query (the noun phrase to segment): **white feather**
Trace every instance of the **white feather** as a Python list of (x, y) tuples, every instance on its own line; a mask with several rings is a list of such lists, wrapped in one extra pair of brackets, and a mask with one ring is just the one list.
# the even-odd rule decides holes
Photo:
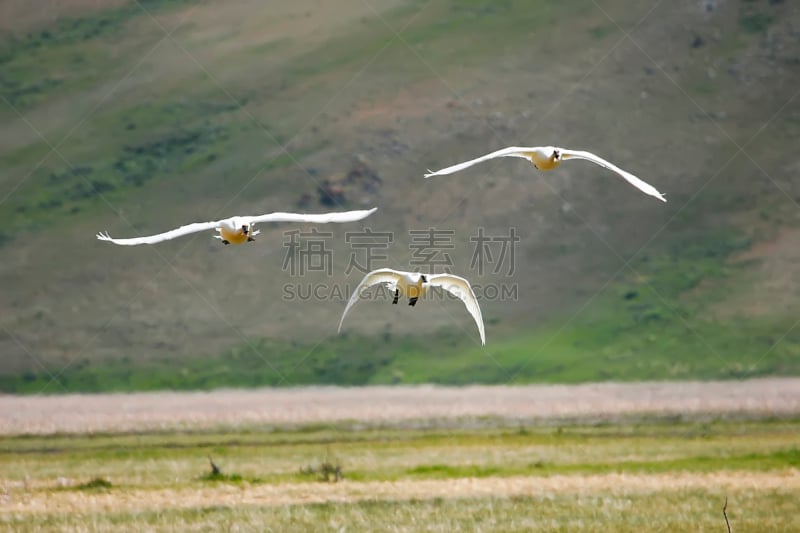
[(346, 306), (339, 323), (338, 332), (341, 332), (341, 328), (346, 315), (349, 311), (362, 297), (362, 292), (371, 287), (378, 284), (385, 284), (391, 290), (395, 290), (398, 283), (406, 273), (386, 268), (372, 271), (365, 276), (353, 292)]
[(428, 277), (428, 285), (436, 287), (440, 287), (450, 293), (460, 298), (475, 321), (477, 325), (483, 346), (485, 344), (485, 336), (484, 325), (480, 308), (471, 286), (468, 281), (464, 278), (450, 274), (439, 274)]

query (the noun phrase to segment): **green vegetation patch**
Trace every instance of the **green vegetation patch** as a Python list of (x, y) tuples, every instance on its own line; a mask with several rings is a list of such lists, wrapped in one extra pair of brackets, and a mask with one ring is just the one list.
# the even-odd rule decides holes
[(405, 470), (403, 477), (430, 479), (475, 477), (474, 478), (497, 477), (508, 477), (522, 475), (593, 474), (624, 473), (664, 473), (676, 471), (685, 472), (741, 471), (763, 471), (786, 468), (796, 468), (800, 463), (800, 449), (794, 448), (770, 453), (751, 453), (739, 455), (705, 456), (685, 457), (680, 459), (645, 461), (619, 461), (559, 464), (537, 460), (527, 464), (509, 465), (495, 464), (485, 465), (471, 464), (453, 465), (441, 464), (421, 465)]
[(74, 490), (83, 491), (105, 491), (112, 488), (112, 483), (104, 478), (100, 477), (95, 477), (89, 481), (78, 485), (74, 487)]
[[(200, 481), (217, 482), (240, 483), (246, 480), (239, 474), (235, 473), (209, 472), (202, 475), (198, 478)], [(259, 479), (252, 479), (248, 481), (257, 482)]]
[(92, 68), (86, 68), (89, 56), (94, 65), (98, 59), (110, 61), (108, 54), (103, 51), (104, 38), (116, 36), (131, 19), (158, 13), (164, 10), (191, 3), (192, 0), (139, 0), (115, 9), (105, 10), (95, 15), (76, 18), (61, 18), (53, 25), (20, 37), (13, 36), (0, 44), (0, 95), (12, 106), (22, 111), (42, 101), (56, 91), (77, 87), (85, 83), (88, 77), (94, 76)]
[[(223, 356), (199, 357), (179, 361), (165, 359), (133, 364), (128, 360), (75, 363), (57, 376), (58, 383), (52, 383), (49, 372), (31, 370), (21, 374), (0, 376), (0, 390), (9, 393), (138, 391), (167, 389), (178, 390), (205, 390), (227, 387), (290, 386), (317, 384), (356, 385), (402, 383), (435, 383), (453, 385), (477, 383), (575, 383), (612, 380), (623, 381), (693, 379), (736, 379), (768, 375), (797, 375), (800, 371), (800, 331), (783, 336), (791, 325), (787, 322), (710, 322), (685, 326), (680, 319), (671, 315), (666, 319), (639, 326), (639, 330), (625, 330), (610, 318), (589, 324), (550, 328), (497, 341), (485, 351), (474, 348), (459, 338), (460, 331), (449, 330), (388, 345), (371, 337), (349, 336), (345, 339), (332, 338), (318, 346), (262, 339), (243, 345)], [(451, 339), (449, 346), (443, 339)]]
[[(129, 359), (113, 361), (79, 361), (67, 368), (58, 379), (61, 386), (50, 383), (50, 373), (32, 370), (17, 376), (0, 376), (0, 390), (19, 393), (39, 393), (45, 386), (50, 390), (71, 390), (89, 392), (173, 389), (178, 390), (210, 389), (224, 387), (294, 386), (301, 384), (321, 384), (362, 385), (368, 383), (377, 372), (405, 353), (413, 352), (420, 356), (429, 353), (425, 338), (393, 339), (374, 338), (352, 335), (344, 335), (319, 344), (283, 341), (271, 339), (252, 339), (217, 356), (187, 358), (179, 362), (170, 358), (133, 365)], [(445, 337), (456, 338), (456, 332), (449, 332)]]
[(199, 119), (200, 109), (226, 113), (230, 111), (230, 106), (202, 102), (192, 106), (178, 105), (168, 102), (160, 105), (144, 105), (122, 113), (116, 117), (114, 129), (128, 132), (129, 143), (108, 147), (102, 155), (69, 157), (74, 164), (68, 165), (55, 156), (50, 156), (59, 166), (45, 165), (37, 170), (24, 185), (8, 202), (9, 207), (0, 218), (7, 227), (24, 227), (29, 230), (75, 215), (105, 200), (115, 200), (130, 190), (141, 187), (154, 180), (187, 172), (214, 161), (240, 129), (222, 117)]
[(598, 25), (600, 26), (595, 26), (589, 29), (589, 35), (595, 39), (600, 40), (604, 39), (608, 36), (618, 31), (617, 27), (610, 25)]
[(759, 12), (746, 12), (739, 16), (739, 25), (742, 30), (748, 33), (755, 34), (764, 34), (771, 24), (775, 21), (774, 17), (768, 14)]
[[(585, 0), (573, 0), (556, 3), (540, 1), (518, 0), (487, 1), (483, 0), (452, 0), (448, 2), (432, 2), (418, 1), (395, 8), (380, 16), (370, 17), (366, 26), (358, 31), (332, 39), (322, 48), (295, 58), (282, 74), (290, 81), (314, 75), (335, 72), (349, 66), (361, 68), (367, 63), (373, 73), (387, 64), (395, 74), (401, 72), (406, 83), (416, 78), (429, 79), (432, 68), (443, 75), (454, 66), (461, 68), (476, 65), (501, 53), (506, 49), (529, 40), (533, 31), (547, 28), (561, 17), (592, 6)], [(371, 64), (380, 52), (381, 60)]]

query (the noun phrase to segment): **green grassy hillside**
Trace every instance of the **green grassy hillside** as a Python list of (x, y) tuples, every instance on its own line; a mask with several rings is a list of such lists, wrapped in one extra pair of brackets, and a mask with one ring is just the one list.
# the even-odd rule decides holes
[[(480, 1), (270, 2), (269, 6), (246, 0), (226, 2), (155, 1), (64, 2), (44, 13), (24, 2), (5, 2), (0, 32), (0, 388), (5, 391), (111, 390), (332, 383), (580, 381), (733, 377), (800, 373), (800, 184), (796, 151), (800, 134), (799, 9), (788, 2), (752, 1), (672, 3), (572, 0), (565, 2)], [(345, 298), (361, 278), (349, 262), (366, 258), (348, 234), (367, 227), (393, 236), (371, 267), (421, 268), (420, 230), (444, 230), (450, 236), (437, 257), (479, 286), (489, 344), (482, 350), (473, 323), (458, 302), (439, 298), (413, 308), (373, 300), (354, 308), (340, 337), (335, 332)], [(160, 232), (189, 222), (281, 210), (320, 211), (374, 207), (380, 210), (362, 223), (323, 227), (331, 271), (299, 273), (287, 263), (290, 230), (311, 231), (312, 226), (265, 224), (256, 244), (225, 248), (205, 233), (149, 247), (117, 247), (93, 239), (98, 230), (122, 237)], [(588, 163), (569, 163), (552, 172), (540, 174), (521, 160), (492, 161), (452, 176), (423, 180), (422, 173), (509, 145), (552, 145), (591, 150), (635, 173), (668, 195), (667, 205), (643, 195), (609, 172)], [(477, 269), (474, 236), (507, 237), (512, 227), (519, 238), (512, 262), (500, 263), (499, 240), (492, 243), (493, 264)]]

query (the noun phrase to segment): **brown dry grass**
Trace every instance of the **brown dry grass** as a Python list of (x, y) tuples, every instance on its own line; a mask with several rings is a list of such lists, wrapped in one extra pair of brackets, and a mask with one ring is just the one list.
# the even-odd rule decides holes
[(800, 490), (800, 473), (795, 468), (781, 471), (647, 474), (557, 475), (546, 477), (464, 478), (445, 480), (410, 480), (363, 482), (345, 482), (334, 484), (306, 483), (290, 483), (278, 485), (241, 485), (221, 484), (199, 488), (148, 490), (127, 490), (121, 493), (113, 491), (102, 493), (67, 491), (42, 493), (23, 493), (0, 502), (0, 513), (34, 513), (115, 512), (220, 506), (309, 504), (327, 502), (354, 502), (366, 500), (395, 500), (556, 495), (560, 494), (587, 495), (600, 494), (614, 496), (651, 493), (661, 491), (697, 490), (736, 491)]
[(495, 417), (516, 420), (556, 420), (566, 418), (600, 420), (628, 416), (693, 416), (734, 414), (746, 416), (790, 416), (800, 413), (800, 378), (764, 378), (745, 381), (558, 385), (443, 387), (431, 386), (372, 387), (354, 388), (322, 387), (275, 389), (48, 396), (0, 396), (0, 435), (135, 431), (187, 428), (238, 427), (253, 425), (296, 425), (350, 421), (375, 424), (477, 417)]

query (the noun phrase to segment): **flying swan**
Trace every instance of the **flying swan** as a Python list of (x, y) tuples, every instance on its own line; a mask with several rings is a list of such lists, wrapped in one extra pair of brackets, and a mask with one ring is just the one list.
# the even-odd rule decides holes
[(550, 146), (543, 147), (508, 147), (466, 162), (461, 163), (433, 172), (429, 170), (425, 177), (451, 174), (486, 160), (501, 157), (517, 157), (526, 159), (532, 162), (537, 169), (544, 171), (553, 169), (559, 166), (563, 160), (574, 159), (584, 159), (615, 172), (631, 184), (646, 194), (653, 196), (666, 203), (664, 195), (647, 183), (630, 173), (621, 169), (613, 164), (587, 151), (579, 151)]
[(409, 299), (409, 305), (413, 307), (422, 296), (432, 287), (440, 287), (461, 299), (477, 324), (482, 343), (485, 346), (485, 334), (481, 311), (474, 293), (468, 281), (461, 277), (449, 274), (428, 275), (415, 272), (398, 271), (386, 268), (375, 270), (367, 274), (356, 288), (347, 304), (340, 321), (338, 331), (341, 332), (342, 324), (348, 312), (363, 296), (363, 291), (375, 285), (382, 284), (394, 292), (393, 304), (397, 304), (401, 293)]
[(273, 222), (330, 223), (343, 223), (361, 220), (375, 212), (378, 208), (373, 208), (369, 210), (359, 210), (319, 214), (307, 214), (278, 212), (256, 216), (236, 216), (218, 221), (194, 223), (163, 233), (144, 237), (124, 239), (116, 239), (111, 237), (106, 233), (97, 233), (97, 240), (109, 241), (115, 244), (129, 246), (143, 244), (153, 244), (198, 232), (215, 229), (219, 234), (213, 237), (221, 240), (223, 244), (241, 244), (255, 241), (254, 237), (261, 232), (252, 228), (256, 223)]

